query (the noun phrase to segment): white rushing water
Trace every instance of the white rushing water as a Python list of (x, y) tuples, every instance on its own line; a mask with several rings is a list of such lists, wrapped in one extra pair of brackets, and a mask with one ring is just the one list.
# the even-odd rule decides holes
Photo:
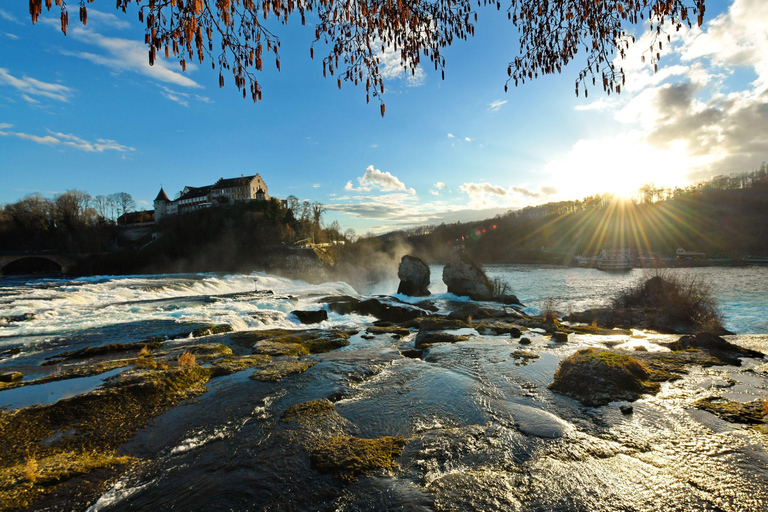
[[(298, 309), (321, 309), (315, 301), (316, 296), (335, 295), (358, 295), (352, 287), (340, 281), (315, 285), (261, 273), (228, 275), (208, 274), (121, 276), (102, 276), (73, 279), (6, 280), (0, 284), (0, 347), (5, 340), (76, 332), (134, 322), (171, 321), (181, 323), (228, 324), (235, 330), (296, 327), (298, 323), (289, 313)], [(329, 320), (318, 326), (324, 328), (356, 320), (331, 314)]]
[[(290, 311), (323, 308), (315, 301), (319, 295), (357, 295), (357, 291), (344, 282), (315, 284), (259, 273), (248, 274), (192, 274), (121, 276), (101, 276), (73, 279), (0, 279), (0, 346), (11, 342), (29, 344), (48, 337), (98, 329), (120, 324), (159, 321), (182, 323), (227, 324), (236, 330), (271, 328), (295, 328), (300, 326)], [(490, 265), (485, 268), (491, 278), (500, 277), (527, 307), (538, 308), (549, 298), (554, 299), (558, 309), (563, 313), (604, 305), (621, 290), (647, 276), (647, 272), (639, 269), (619, 274), (581, 268), (541, 267), (529, 265)], [(673, 272), (700, 277), (710, 284), (722, 310), (726, 327), (739, 334), (768, 333), (768, 267), (677, 269)], [(331, 314), (318, 328), (362, 325), (366, 318)], [(460, 299), (447, 293), (442, 280), (442, 266), (432, 266), (432, 298)], [(397, 280), (374, 284), (363, 293), (391, 294), (396, 290)]]

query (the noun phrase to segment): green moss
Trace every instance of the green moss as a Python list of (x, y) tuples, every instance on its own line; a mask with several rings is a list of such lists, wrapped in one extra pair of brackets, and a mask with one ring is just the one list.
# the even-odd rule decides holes
[(410, 335), (412, 333), (409, 329), (401, 327), (388, 327), (372, 326), (367, 328), (367, 332), (371, 334), (391, 334), (393, 337), (400, 338)]
[(699, 409), (705, 410), (725, 420), (733, 423), (756, 424), (762, 424), (766, 422), (766, 415), (768, 415), (768, 401), (759, 399), (746, 403), (739, 402), (719, 397), (707, 397), (694, 402), (694, 406)]
[(131, 457), (93, 452), (62, 452), (50, 456), (39, 458), (32, 455), (20, 461), (16, 461), (11, 465), (0, 467), (0, 510), (16, 510), (28, 507), (37, 499), (45, 495), (51, 489), (74, 478), (105, 469), (113, 470), (121, 466), (123, 471), (136, 460)]
[(153, 350), (159, 349), (162, 345), (162, 342), (154, 340), (134, 343), (123, 343), (102, 345), (93, 347), (86, 347), (80, 350), (61, 353), (55, 356), (50, 360), (42, 363), (43, 366), (48, 365), (60, 364), (62, 361), (74, 359), (83, 359), (108, 354), (112, 354), (130, 351), (141, 351), (142, 349)]
[(272, 360), (270, 356), (266, 355), (253, 355), (247, 356), (226, 358), (216, 361), (210, 366), (210, 370), (213, 377), (228, 375), (240, 371), (250, 368), (267, 364)]
[(310, 454), (310, 459), (313, 467), (323, 472), (331, 473), (340, 480), (347, 483), (355, 481), (357, 475), (369, 473), (378, 470), (392, 470), (395, 465), (395, 459), (399, 457), (407, 441), (401, 437), (384, 437), (376, 439), (364, 439), (348, 436), (334, 436), (320, 440)]
[(473, 326), (464, 320), (443, 318), (427, 318), (422, 320), (419, 325), (419, 330), (422, 331), (450, 330), (454, 330), (464, 328), (470, 328)]
[(234, 330), (230, 325), (226, 324), (212, 324), (210, 325), (193, 330), (191, 333), (194, 338), (206, 336), (231, 332)]
[(213, 357), (220, 356), (231, 356), (233, 353), (231, 349), (225, 345), (218, 343), (207, 343), (209, 344), (196, 345), (185, 347), (185, 350), (197, 356), (209, 356)]
[(521, 350), (517, 350), (513, 351), (510, 355), (515, 361), (515, 365), (522, 366), (529, 364), (533, 360), (541, 357), (537, 354)]
[[(302, 356), (310, 354), (327, 352), (348, 345), (350, 336), (359, 331), (323, 330), (302, 330), (298, 331), (278, 330), (258, 331), (246, 335), (255, 342), (254, 352), (272, 355), (279, 355)], [(240, 335), (240, 340), (244, 339), (244, 335)]]
[(593, 348), (588, 348), (579, 351), (562, 361), (549, 388), (577, 399), (586, 405), (597, 406), (619, 400), (635, 400), (645, 393), (656, 394), (660, 388), (659, 384), (651, 379), (652, 372), (637, 359), (627, 354)]
[[(114, 381), (111, 386), (91, 393), (59, 401), (54, 404), (0, 413), (0, 470), (4, 483), (14, 479), (20, 465), (27, 465), (29, 456), (34, 457), (45, 478), (29, 480), (23, 498), (16, 493), (14, 485), (0, 489), (0, 503), (14, 509), (13, 503), (34, 499), (55, 490), (73, 476), (89, 472), (105, 465), (121, 464), (126, 461), (116, 456), (116, 450), (130, 438), (137, 429), (146, 425), (149, 420), (185, 399), (199, 395), (206, 391), (205, 385), (211, 374), (210, 370), (199, 367), (189, 367), (182, 369), (139, 371), (124, 379)], [(54, 461), (60, 461), (62, 457), (72, 459), (68, 469), (55, 472), (51, 469)]]
[(280, 420), (284, 422), (299, 421), (310, 421), (314, 418), (320, 416), (326, 416), (336, 414), (334, 405), (329, 400), (316, 400), (302, 403), (292, 406), (285, 411)]
[(316, 361), (300, 361), (291, 360), (287, 361), (274, 361), (265, 364), (256, 369), (250, 378), (254, 380), (266, 382), (276, 382), (290, 375), (301, 373), (305, 371), (316, 364)]

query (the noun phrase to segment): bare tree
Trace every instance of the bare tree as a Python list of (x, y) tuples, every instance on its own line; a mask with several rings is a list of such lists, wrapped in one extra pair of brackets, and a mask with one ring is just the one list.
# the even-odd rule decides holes
[(323, 204), (317, 201), (314, 201), (311, 206), (311, 210), (314, 226), (319, 229), (321, 225), (321, 220), (322, 216), (327, 210)]
[(18, 226), (27, 231), (44, 231), (52, 227), (53, 221), (53, 214), (54, 208), (52, 202), (38, 193), (34, 193), (26, 196), (18, 202), (6, 205), (5, 209), (6, 213)]
[(308, 221), (310, 219), (311, 215), (311, 204), (309, 201), (305, 200), (301, 203), (300, 220), (304, 221)]
[(85, 214), (91, 201), (91, 195), (85, 192), (74, 189), (60, 194), (56, 195), (53, 202), (55, 209), (57, 219), (70, 229), (72, 229), (79, 223), (83, 222)]
[(125, 192), (120, 192), (115, 194), (114, 194), (116, 209), (117, 216), (119, 217), (135, 209), (135, 203), (131, 195)]
[(287, 207), (293, 214), (294, 218), (298, 217), (300, 208), (300, 203), (297, 197), (293, 195), (289, 195), (286, 199)]
[[(469, 0), (425, 0), (409, 2), (384, 0), (301, 0), (219, 0), (215, 2), (203, 0), (116, 0), (116, 8), (125, 12), (130, 3), (137, 3), (139, 21), (146, 24), (144, 41), (148, 48), (148, 62), (153, 66), (159, 51), (169, 60), (171, 53), (185, 71), (188, 58), (202, 62), (207, 58), (220, 70), (219, 85), (224, 86), (224, 70), (232, 71), (235, 86), (255, 102), (262, 98), (262, 88), (256, 77), (272, 52), (276, 68), (280, 70), (280, 40), (267, 18), (274, 19), (273, 24), (287, 24), (298, 15), (303, 25), (310, 11), (315, 37), (309, 52), (312, 59), (317, 42), (330, 49), (322, 60), (324, 76), (336, 74), (338, 88), (344, 81), (365, 85), (367, 99), (379, 98), (382, 117), (385, 111), (381, 96), (384, 91), (384, 55), (394, 52), (405, 70), (414, 74), (422, 59), (430, 61), (444, 76), (445, 60), (441, 52), (455, 41), (474, 35), (478, 9), (484, 7), (501, 11), (501, 0), (484, 0), (476, 4)], [(576, 93), (591, 79), (592, 85), (608, 92), (620, 92), (625, 78), (623, 68), (614, 64), (616, 54), (623, 58), (634, 39), (626, 30), (628, 26), (642, 24), (647, 14), (647, 25), (654, 36), (646, 53), (655, 69), (664, 42), (670, 40), (666, 30), (679, 30), (683, 25), (702, 24), (706, 0), (507, 0), (506, 15), (518, 37), (518, 55), (508, 63), (505, 90), (511, 81), (515, 86), (542, 75), (558, 73), (581, 52), (582, 68), (576, 80)], [(43, 0), (29, 0), (30, 14), (34, 24), (42, 11)], [(65, 1), (56, 1), (61, 6), (61, 29), (66, 36), (69, 19)], [(79, 17), (84, 25), (87, 21), (86, 0), (80, 0)], [(45, 4), (49, 10), (53, 1), (46, 0)]]
[(108, 218), (109, 208), (109, 201), (107, 197), (103, 195), (98, 195), (93, 198), (93, 205), (96, 211), (101, 218), (106, 219)]

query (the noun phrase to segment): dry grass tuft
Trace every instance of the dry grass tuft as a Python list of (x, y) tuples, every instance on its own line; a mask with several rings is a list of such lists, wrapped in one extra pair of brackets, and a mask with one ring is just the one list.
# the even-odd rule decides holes
[(140, 351), (138, 355), (140, 357), (144, 357), (149, 356), (150, 353), (148, 348), (145, 344)]
[(545, 301), (542, 307), (542, 312), (544, 319), (544, 323), (556, 325), (558, 322), (558, 314), (556, 310), (558, 303), (556, 299), (552, 297), (548, 297)]
[(189, 366), (196, 366), (196, 356), (190, 352), (186, 351), (177, 357), (177, 361), (178, 365), (182, 367)]
[(38, 465), (37, 461), (35, 457), (30, 455), (26, 457), (24, 468), (23, 476), (25, 481), (33, 483), (41, 476), (39, 472)]

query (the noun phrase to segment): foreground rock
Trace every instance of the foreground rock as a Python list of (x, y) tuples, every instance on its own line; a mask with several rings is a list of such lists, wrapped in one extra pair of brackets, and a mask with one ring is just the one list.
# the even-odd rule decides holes
[(421, 259), (410, 255), (406, 255), (402, 257), (398, 270), (398, 275), (400, 282), (397, 293), (412, 296), (426, 296), (430, 295), (428, 288), (430, 281), (430, 271), (428, 265)]
[(260, 354), (272, 356), (302, 356), (330, 351), (348, 345), (350, 336), (356, 334), (358, 330), (323, 330), (319, 329), (303, 330), (269, 329), (265, 330), (239, 332), (231, 337), (234, 342), (244, 347), (250, 348), (254, 354)]
[(723, 419), (732, 423), (757, 424), (765, 423), (768, 416), (768, 400), (759, 399), (746, 403), (739, 402), (721, 397), (709, 397), (698, 400), (693, 405), (699, 409), (705, 410)]
[(416, 337), (414, 341), (414, 347), (417, 349), (422, 349), (437, 343), (454, 343), (469, 340), (468, 336), (452, 334), (450, 333), (441, 332), (421, 331)]
[(336, 412), (333, 404), (325, 399), (297, 404), (283, 412), (280, 423), (283, 430), (277, 434), (276, 439), (283, 438), (292, 443), (299, 443), (308, 452), (312, 468), (318, 471), (331, 474), (343, 483), (351, 483), (357, 480), (358, 475), (392, 471), (396, 467), (395, 459), (399, 457), (406, 443), (405, 438), (388, 436), (371, 439), (360, 438), (350, 435), (353, 426)]
[(327, 303), (330, 311), (340, 314), (350, 314), (354, 313), (365, 315), (373, 316), (380, 320), (395, 323), (400, 323), (417, 318), (421, 316), (427, 316), (428, 313), (419, 308), (408, 305), (394, 305), (373, 298), (365, 300), (361, 300), (350, 296), (330, 296), (322, 299), (322, 302)]
[(764, 358), (764, 353), (740, 347), (729, 342), (719, 336), (709, 333), (699, 333), (701, 334), (683, 336), (676, 341), (667, 345), (671, 350), (676, 351), (695, 349), (705, 350), (710, 354), (725, 363), (737, 366), (741, 365), (740, 357), (747, 357)]
[(469, 296), (472, 300), (485, 301), (494, 300), (493, 286), (480, 266), (476, 264), (462, 251), (454, 251), (448, 264), (444, 267), (442, 278), (447, 287), (448, 292), (460, 296)]
[(634, 401), (644, 394), (656, 394), (660, 388), (658, 382), (652, 382), (652, 371), (635, 358), (628, 355), (602, 349), (588, 348), (579, 351), (562, 361), (549, 388), (576, 399), (588, 406), (601, 406), (613, 401), (627, 400)]
[(328, 319), (327, 311), (323, 309), (319, 310), (313, 310), (309, 311), (295, 310), (291, 312), (302, 324), (308, 324), (319, 323)]

